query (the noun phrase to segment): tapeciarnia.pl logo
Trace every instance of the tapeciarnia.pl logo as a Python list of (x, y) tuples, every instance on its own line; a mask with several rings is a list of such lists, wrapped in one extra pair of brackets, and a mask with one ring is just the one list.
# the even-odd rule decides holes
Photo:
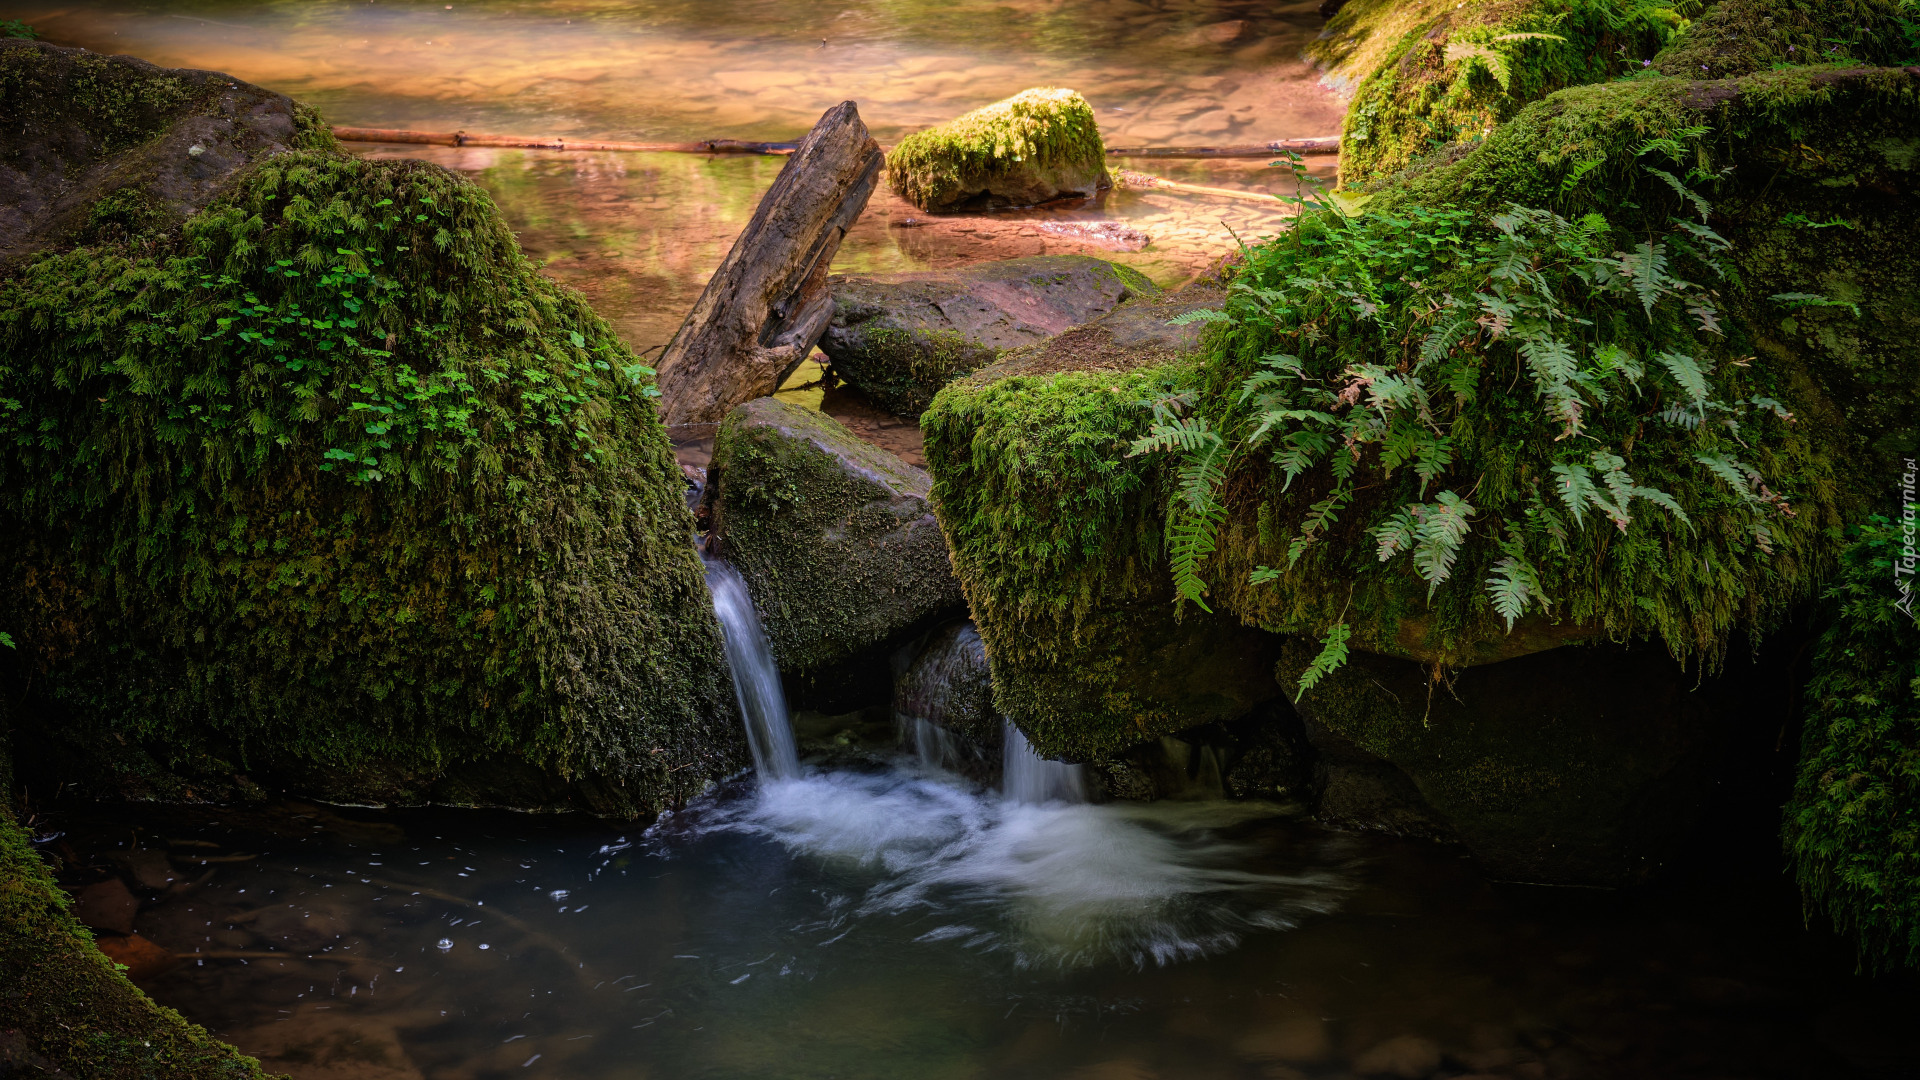
[(1894, 560), (1894, 583), (1899, 596), (1895, 606), (1910, 618), (1915, 618), (1914, 608), (1913, 578), (1920, 560), (1920, 526), (1920, 503), (1916, 503), (1916, 480), (1920, 478), (1920, 469), (1915, 458), (1904, 458), (1905, 469), (1901, 478), (1901, 511), (1899, 525), (1901, 537), (1901, 547)]

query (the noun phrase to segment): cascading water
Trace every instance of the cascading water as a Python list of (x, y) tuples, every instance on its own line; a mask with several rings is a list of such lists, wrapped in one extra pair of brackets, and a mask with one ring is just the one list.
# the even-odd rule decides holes
[(1083, 803), (1087, 801), (1084, 767), (1043, 758), (1034, 751), (1018, 727), (1010, 720), (1003, 720), (1003, 763), (1002, 794), (1013, 802), (1036, 805), (1051, 802)]
[(703, 556), (706, 580), (723, 634), (724, 647), (760, 784), (793, 779), (800, 775), (796, 744), (778, 672), (758, 616), (742, 577), (724, 560)]

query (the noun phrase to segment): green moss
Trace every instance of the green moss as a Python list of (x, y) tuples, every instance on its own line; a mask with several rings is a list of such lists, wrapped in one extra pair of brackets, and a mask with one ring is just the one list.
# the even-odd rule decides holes
[(969, 112), (944, 125), (906, 136), (887, 157), (889, 180), (896, 194), (924, 210), (947, 208), (1005, 181), (1026, 187), (1025, 177), (1037, 177), (1056, 189), (1106, 183), (1105, 153), (1092, 108), (1076, 91), (1039, 87)]
[(834, 372), (869, 396), (884, 409), (896, 416), (913, 417), (923, 412), (939, 389), (954, 379), (991, 364), (999, 354), (999, 350), (972, 340), (954, 329), (935, 329), (917, 332), (895, 327), (877, 327), (864, 334), (860, 354), (834, 360)]
[(9, 813), (0, 808), (0, 1032), (15, 1066), (75, 1077), (157, 1080), (164, 1078), (263, 1078), (259, 1063), (215, 1039), (171, 1009), (157, 1005), (128, 981), (120, 968), (95, 948), (91, 934), (72, 916), (69, 901)]
[[(1892, 523), (1877, 517), (1853, 535), (1840, 576), (1826, 592), (1831, 621), (1815, 648), (1797, 783), (1785, 813), (1784, 840), (1809, 910), (1825, 910), (1837, 930), (1856, 944), (1862, 966), (1871, 970), (1920, 965), (1920, 628), (1910, 607), (1915, 561), (1914, 518)], [(1908, 461), (1903, 483), (1911, 501), (1916, 467)]]
[(1341, 9), (1308, 52), (1327, 67), (1329, 80), (1354, 88), (1342, 134), (1341, 183), (1359, 188), (1386, 178), (1423, 154), (1481, 140), (1526, 105), (1564, 87), (1605, 81), (1654, 56), (1681, 19), (1670, 6), (1635, 0), (1447, 0), (1353, 0)]
[(12, 628), (35, 696), (15, 727), (55, 777), (165, 798), (219, 797), (249, 789), (240, 772), (262, 772), (333, 797), (377, 801), (448, 797), (542, 805), (573, 799), (610, 812), (642, 812), (687, 796), (740, 760), (730, 691), (677, 472), (636, 358), (582, 299), (536, 273), (480, 189), (436, 166), (291, 152), (244, 172), (225, 197), (167, 236), (40, 256), (0, 286), (0, 520), (16, 543), (0, 586), (0, 624)]
[(1898, 0), (1720, 0), (1686, 28), (1652, 66), (1661, 73), (1684, 78), (1724, 78), (1742, 76), (1773, 67), (1853, 61), (1868, 64), (1896, 65), (1920, 55), (1920, 40), (1911, 35), (1920, 27), (1920, 13)]

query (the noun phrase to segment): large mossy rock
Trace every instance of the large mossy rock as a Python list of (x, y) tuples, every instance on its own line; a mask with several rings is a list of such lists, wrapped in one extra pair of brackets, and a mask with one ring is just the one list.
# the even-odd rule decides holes
[(1137, 271), (1086, 255), (1055, 255), (987, 262), (957, 269), (832, 279), (834, 315), (818, 346), (830, 358), (834, 373), (898, 416), (917, 417), (945, 383), (993, 363), (1003, 351), (1038, 342), (1104, 314), (1135, 297), (1156, 297), (1161, 290)]
[[(0, 519), (11, 556), (0, 579), (0, 623), (20, 644), (0, 657), (32, 693), (15, 713), (14, 746), (33, 783), (150, 798), (222, 800), (278, 783), (340, 801), (499, 803), (641, 814), (670, 805), (737, 767), (744, 755), (720, 641), (693, 547), (682, 483), (638, 360), (582, 299), (536, 272), (484, 192), (444, 169), (416, 162), (354, 160), (323, 148), (269, 155), (232, 173), (216, 198), (181, 224), (162, 216), (113, 234), (80, 232), (14, 266), (0, 288)], [(103, 110), (76, 92), (66, 112), (8, 90), (0, 128), (67, 124), (135, 162), (176, 141), (173, 86), (206, 83), (127, 60), (10, 44), (1, 55), (17, 87), (107, 65), (88, 80), (119, 78), (124, 107)]]
[[(1202, 339), (1197, 324), (1169, 325), (1169, 319), (1223, 302), (1217, 281), (1151, 300), (1137, 301), (1041, 343), (1011, 351), (999, 362), (948, 387), (923, 418), (936, 505), (954, 551), (954, 564), (991, 655), (996, 706), (1019, 724), (1039, 754), (1086, 762), (1114, 755), (1144, 740), (1239, 718), (1280, 693), (1271, 673), (1279, 638), (1189, 609), (1182, 618), (1173, 608), (1171, 590), (1156, 563), (1162, 536), (1155, 509), (1163, 492), (1141, 485), (1125, 460), (1129, 438), (1142, 429), (1142, 401), (1164, 394), (1196, 356)], [(1140, 556), (1097, 575), (1058, 577), (1095, 553), (1131, 544)]]
[[(1295, 706), (1322, 760), (1318, 814), (1327, 823), (1459, 841), (1490, 875), (1509, 880), (1612, 887), (1645, 881), (1684, 848), (1707, 807), (1707, 794), (1734, 724), (1759, 712), (1780, 723), (1779, 696), (1789, 689), (1784, 671), (1763, 680), (1745, 663), (1724, 678), (1703, 680), (1660, 650), (1603, 645), (1564, 648), (1468, 669), (1439, 686), (1417, 662), (1361, 653), (1300, 697)], [(1319, 647), (1300, 639), (1285, 648), (1278, 674), (1291, 693)]]
[[(923, 418), (937, 507), (1004, 695), (1018, 683), (1000, 667), (1073, 668), (1092, 681), (1174, 579), (1195, 635), (1215, 633), (1200, 604), (1232, 623), (1327, 641), (1325, 667), (1348, 651), (1402, 657), (1443, 675), (1581, 637), (1653, 645), (1713, 669), (1735, 640), (1763, 637), (1812, 597), (1835, 566), (1840, 525), (1865, 513), (1920, 438), (1920, 315), (1915, 263), (1901, 253), (1920, 239), (1920, 77), (1908, 68), (1785, 66), (1720, 81), (1647, 74), (1558, 92), (1525, 108), (1469, 149), (1423, 159), (1342, 212), (1311, 211), (1286, 235), (1253, 250), (1200, 352), (1131, 368), (1062, 366), (1007, 376), (1004, 363), (948, 386)], [(1028, 685), (1054, 705), (1007, 710), (1056, 754), (1073, 744), (1158, 735), (1081, 709), (1082, 691), (1067, 679)], [(1525, 299), (1533, 288), (1557, 289), (1585, 327), (1541, 353), (1556, 319)], [(1527, 275), (1501, 277), (1498, 252), (1543, 251)], [(1634, 253), (1670, 261), (1653, 281)], [(1513, 299), (1506, 315), (1482, 297)]]
[(290, 99), (217, 72), (163, 69), (130, 57), (108, 56), (21, 40), (0, 40), (0, 109), (7, 127), (0, 149), (0, 268), (56, 245), (118, 239), (171, 229), (221, 195), (236, 172), (262, 158), (291, 149), (326, 150), (335, 141), (314, 112)]
[(940, 212), (1034, 205), (1066, 197), (1091, 197), (1110, 183), (1097, 121), (1091, 107), (1075, 90), (1038, 87), (969, 112), (946, 124), (909, 135), (887, 156), (888, 181), (897, 195), (925, 211)]
[(0, 1074), (88, 1077), (117, 1080), (265, 1080), (259, 1063), (148, 998), (95, 945), (91, 933), (74, 918), (70, 902), (7, 809), (0, 808)]
[(1626, 0), (1348, 0), (1306, 51), (1324, 70), (1326, 80), (1351, 98), (1342, 133), (1340, 168), (1342, 185), (1355, 188), (1381, 180), (1432, 151), (1479, 141), (1529, 103), (1561, 88), (1609, 80), (1655, 55), (1682, 19), (1669, 7)]
[(964, 613), (965, 605), (929, 502), (929, 475), (864, 442), (822, 412), (767, 397), (734, 408), (718, 429), (706, 487), (713, 549), (733, 565), (747, 583), (778, 666), (798, 702), (831, 710), (885, 702), (891, 690), (890, 652), (942, 620)]

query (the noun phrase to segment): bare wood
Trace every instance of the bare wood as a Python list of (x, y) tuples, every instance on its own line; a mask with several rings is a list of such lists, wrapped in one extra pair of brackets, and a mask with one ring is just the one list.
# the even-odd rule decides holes
[(792, 153), (798, 144), (789, 142), (750, 142), (724, 139), (666, 143), (617, 142), (468, 133), (464, 131), (440, 132), (358, 127), (333, 127), (332, 132), (340, 141), (590, 151), (703, 153), (712, 154), (783, 155)]
[(1185, 159), (1270, 157), (1276, 154), (1292, 152), (1304, 155), (1334, 155), (1339, 153), (1341, 139), (1337, 136), (1281, 140), (1263, 144), (1216, 147), (1126, 148), (1107, 148), (1106, 153), (1110, 157)]
[(670, 428), (719, 422), (731, 407), (772, 393), (811, 351), (832, 316), (832, 300), (825, 279), (842, 238), (869, 202), (885, 158), (860, 119), (854, 101), (829, 109), (793, 153), (661, 357), (659, 380), (665, 421)]
[(1263, 203), (1273, 205), (1277, 197), (1268, 193), (1191, 184), (1174, 181), (1130, 170), (1118, 170), (1118, 179), (1123, 187), (1139, 189), (1159, 189)]

